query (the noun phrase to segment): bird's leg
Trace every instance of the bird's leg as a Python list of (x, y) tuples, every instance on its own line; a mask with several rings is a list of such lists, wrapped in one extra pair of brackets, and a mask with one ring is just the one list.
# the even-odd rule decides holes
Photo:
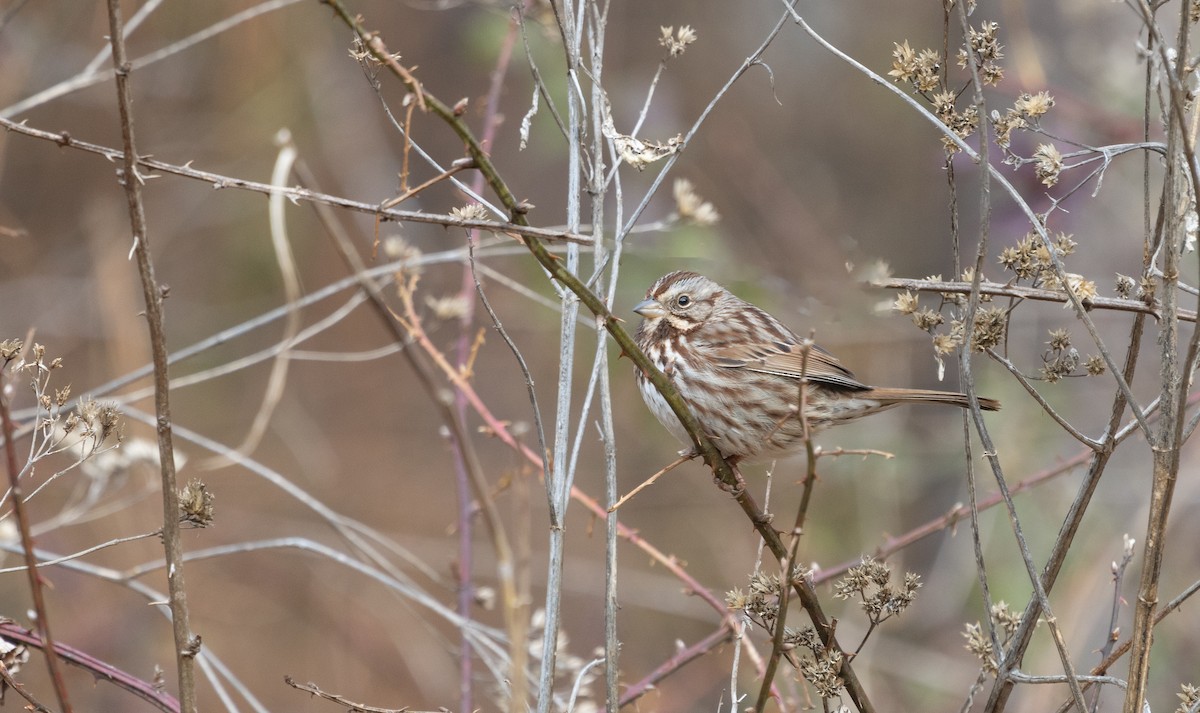
[(732, 485), (725, 482), (718, 476), (714, 475), (714, 483), (721, 489), (729, 493), (735, 498), (741, 495), (746, 489), (746, 483), (740, 472), (736, 458), (726, 458), (727, 462), (736, 480), (736, 484)]

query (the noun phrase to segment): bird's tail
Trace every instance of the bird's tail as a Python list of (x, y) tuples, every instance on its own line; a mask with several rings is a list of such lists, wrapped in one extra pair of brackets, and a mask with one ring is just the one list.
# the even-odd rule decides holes
[[(882, 388), (874, 387), (865, 392), (860, 392), (857, 396), (875, 399), (889, 405), (905, 403), (925, 403), (953, 405), (966, 408), (969, 404), (966, 394), (954, 392), (904, 388)], [(979, 397), (979, 402), (981, 409), (989, 411), (998, 411), (1001, 407), (1000, 402), (994, 399)]]

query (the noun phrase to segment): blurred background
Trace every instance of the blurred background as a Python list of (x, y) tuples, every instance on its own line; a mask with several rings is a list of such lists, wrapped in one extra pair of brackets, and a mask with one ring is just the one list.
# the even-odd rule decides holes
[[(790, 25), (713, 111), (641, 218), (647, 224), (672, 216), (671, 179), (688, 178), (721, 215), (720, 223), (635, 234), (626, 242), (614, 312), (625, 317), (657, 276), (681, 267), (702, 271), (824, 345), (868, 384), (937, 388), (937, 368), (928, 336), (889, 309), (893, 294), (862, 286), (856, 271), (880, 260), (897, 276), (954, 275), (945, 158), (934, 127)], [(266, 183), (285, 128), (321, 191), (375, 204), (399, 194), (405, 146), (351, 51), (352, 33), (319, 2), (166, 1), (128, 39), (135, 60), (251, 8), (271, 9), (131, 75), (140, 151), (170, 163)], [(457, 546), (453, 458), (436, 411), (400, 354), (373, 354), (394, 342), (366, 306), (297, 347), (278, 406), (251, 457), (331, 509), (379, 531), (424, 565), (405, 572), (452, 609)], [(376, 707), (458, 710), (457, 633), (442, 618), (360, 574), (310, 552), (270, 549), (199, 560), (186, 568), (193, 628), (268, 710), (321, 711), (332, 706), (284, 686), (285, 674)], [(52, 385), (152, 412), (146, 377), (106, 393), (98, 390), (150, 362), (124, 192), (104, 158), (8, 132), (0, 136), (0, 338), (31, 338), (65, 361)], [(824, 458), (801, 554), (802, 561), (828, 567), (854, 559), (968, 501), (962, 415), (952, 408), (895, 410), (821, 436), (822, 447), (884, 449), (896, 458)], [(998, 21), (1007, 77), (988, 97), (1001, 110), (1023, 92), (1050, 91), (1058, 103), (1043, 123), (1051, 133), (1091, 146), (1141, 140), (1144, 77), (1137, 18), (1119, 3), (982, 1), (972, 21)], [(158, 279), (171, 287), (166, 307), (169, 346), (174, 352), (285, 304), (263, 196), (168, 175), (146, 183), (147, 217)], [(781, 15), (779, 3), (617, 2), (609, 10), (604, 79), (618, 132), (631, 131), (661, 58), (660, 26), (691, 25), (699, 39), (665, 67), (639, 137), (662, 141), (686, 131)], [(984, 619), (968, 523), (908, 546), (887, 561), (898, 572), (920, 573), (924, 586), (912, 608), (874, 633), (855, 666), (876, 701), (891, 710), (958, 710), (979, 673), (978, 661), (963, 648), (963, 625)], [(30, 99), (79, 75), (108, 45), (104, 2), (7, 0), (0, 9), (0, 117), (114, 148), (122, 144), (113, 83), (105, 78), (43, 100)], [(467, 118), (480, 135), (486, 91), (509, 26), (509, 5), (473, 2), (351, 0), (348, 4), (442, 101), (468, 99)], [(1091, 668), (1106, 640), (1114, 591), (1109, 563), (1121, 556), (1123, 534), (1142, 539), (1150, 489), (1150, 450), (1135, 436), (1114, 457), (1051, 600), (1080, 668)], [(743, 514), (698, 462), (671, 473), (620, 510), (620, 518), (717, 594), (746, 585), (757, 541)], [(148, 681), (160, 665), (175, 689), (170, 625), (138, 593), (94, 575), (54, 567), (44, 573), (55, 637)], [(324, 517), (259, 474), (180, 438), (181, 480), (201, 478), (216, 499), (216, 525), (184, 533), (188, 551), (284, 536), (345, 546)], [(720, 618), (642, 552), (622, 544), (619, 592), (622, 681), (633, 684), (676, 651), (713, 632)], [(1111, 297), (1115, 272), (1138, 276), (1142, 262), (1142, 159), (1130, 153), (1073, 196), (1050, 224), (1080, 242), (1067, 264)], [(504, 81), (492, 157), (536, 226), (566, 221), (566, 146), (543, 104), (523, 152), (517, 135), (534, 86), (520, 41)], [(104, 487), (90, 516), (58, 517), (98, 482), (70, 469), (30, 502), (41, 548), (63, 554), (158, 527), (157, 470), (143, 463)], [(799, 10), (825, 38), (882, 75), (890, 69), (893, 43), (941, 47), (942, 3), (927, 1), (800, 3)], [(979, 358), (979, 393), (1003, 400), (1004, 410), (987, 418), (1012, 483), (1058, 466), (1082, 451), (999, 366)], [(270, 360), (172, 391), (177, 426), (233, 448), (246, 438), (268, 384)], [(567, 519), (566, 650), (587, 660), (603, 642), (604, 524), (574, 505)], [(547, 519), (539, 474), (497, 440), (479, 434), (475, 442), (526, 559), (535, 609), (544, 596)], [(678, 446), (642, 405), (630, 365), (611, 350), (620, 486), (626, 491), (675, 457)], [(530, 366), (543, 414), (553, 415), (559, 314), (493, 278), (486, 293)], [(473, 365), (476, 389), (499, 419), (529, 425), (531, 408), (515, 359), (481, 312), (475, 323), (486, 338)], [(730, 645), (682, 669), (636, 704), (645, 711), (713, 710), (728, 700)], [(1162, 585), (1164, 601), (1194, 581), (1198, 569), (1195, 458), (1185, 451)], [(1194, 670), (1198, 616), (1193, 606), (1175, 614), (1158, 638), (1150, 702), (1165, 711)], [(288, 232), (306, 295), (349, 274), (310, 205), (287, 206)], [(1031, 590), (1004, 511), (996, 507), (980, 517), (992, 596), (1023, 609)], [(1076, 469), (1017, 497), (1018, 514), (1040, 567), (1082, 477)], [(1026, 373), (1037, 374), (1050, 329), (1068, 327), (1085, 356), (1095, 351), (1068, 309), (1024, 304), (1011, 325), (1008, 354)], [(376, 239), (400, 238), (426, 255), (463, 247), (463, 232), (336, 212), (368, 262)], [(1108, 419), (1113, 381), (1095, 376), (1038, 388), (1081, 431), (1098, 437)], [(173, 367), (174, 378), (218, 367), (278, 343), (282, 320), (241, 333)], [(530, 8), (528, 46), (563, 111), (564, 70), (548, 7)], [(994, 189), (987, 277), (1005, 280), (995, 256), (1029, 230), (1013, 203)], [(67, 680), (80, 710), (142, 710), (127, 695), (74, 669)], [(552, 299), (552, 291), (532, 258), (519, 250), (480, 256), (486, 266)], [(159, 541), (151, 538), (91, 553), (84, 561), (117, 573), (162, 557)], [(586, 423), (576, 485), (599, 499), (603, 493), (603, 459), (593, 409)], [(411, 135), (444, 165), (463, 155), (461, 143), (435, 118), (415, 114)], [(975, 170), (956, 161), (965, 256), (974, 254), (979, 222)], [(795, 515), (803, 460), (778, 463), (770, 505), (785, 524)], [(463, 285), (462, 256), (423, 268), (420, 297), (453, 296)], [(26, 576), (0, 575), (0, 613), (29, 625)], [(867, 629), (856, 603), (835, 600), (828, 585), (820, 590), (844, 643)], [(1135, 391), (1145, 404), (1157, 394), (1156, 330), (1149, 328)], [(443, 184), (399, 207), (442, 214), (469, 201)], [(659, 168), (621, 168), (626, 214), (640, 201)], [(1131, 316), (1106, 312), (1095, 317), (1116, 358), (1123, 357)], [(1044, 709), (1064, 698), (1065, 688), (1020, 687), (1011, 710)], [(1031, 673), (1062, 673), (1043, 628), (1022, 668)], [(1048, 192), (1027, 166), (1009, 176), (1036, 211), (1048, 209)], [(453, 351), (460, 327), (428, 310), (425, 323), (438, 347)], [(479, 586), (495, 586), (492, 550), (479, 527), (474, 572)], [(306, 326), (332, 314), (352, 293), (346, 289), (301, 311)], [(43, 661), (36, 655), (21, 676), (48, 701)], [(30, 482), (42, 483), (71, 462), (66, 455), (40, 463)], [(588, 326), (580, 331), (579, 374), (585, 380), (594, 343)], [(402, 86), (381, 74), (382, 97), (401, 115)], [(494, 711), (494, 689), (480, 672), (475, 705)], [(410, 186), (437, 173), (412, 155)], [(130, 418), (126, 440), (153, 438), (152, 430)], [(1117, 595), (1135, 599), (1138, 558)], [(982, 494), (996, 489), (974, 444)], [(32, 407), (32, 393), (16, 383), (15, 408)], [(747, 478), (761, 491), (766, 466), (747, 466)], [(138, 580), (163, 591), (166, 577), (157, 569)], [(1058, 196), (1085, 176), (1077, 170), (1049, 193)], [(1020, 136), (1013, 147), (1026, 156), (1041, 139)], [(203, 709), (221, 705), (208, 684), (202, 684)], [(474, 615), (499, 627), (499, 613), (480, 607)], [(1123, 606), (1117, 626), (1128, 632), (1131, 609)], [(943, 387), (957, 383), (953, 357)], [(758, 690), (745, 668), (742, 689)]]

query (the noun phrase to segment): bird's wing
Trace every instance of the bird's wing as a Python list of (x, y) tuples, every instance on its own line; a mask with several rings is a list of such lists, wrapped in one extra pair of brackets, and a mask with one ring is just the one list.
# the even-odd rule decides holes
[(837, 358), (817, 345), (811, 345), (807, 350), (803, 344), (784, 342), (759, 342), (759, 343), (723, 345), (714, 349), (714, 356), (720, 365), (727, 368), (738, 368), (795, 379), (805, 376), (811, 381), (856, 390), (864, 390), (870, 388), (856, 379), (851, 371), (844, 367)]

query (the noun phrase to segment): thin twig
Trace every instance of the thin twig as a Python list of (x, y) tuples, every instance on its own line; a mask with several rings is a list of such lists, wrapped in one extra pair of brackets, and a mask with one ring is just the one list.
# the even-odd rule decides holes
[(42, 704), (30, 693), (26, 689), (24, 685), (16, 681), (12, 676), (4, 662), (0, 660), (0, 690), (10, 688), (31, 704), (25, 708), (40, 713), (54, 713), (48, 708)]
[[(1125, 534), (1122, 550), (1122, 556), (1119, 562), (1114, 561), (1112, 565), (1112, 575), (1113, 589), (1108, 630), (1104, 643), (1099, 652), (1101, 662), (1109, 656), (1119, 637), (1118, 621), (1124, 599), (1122, 595), (1122, 587), (1126, 570), (1134, 557), (1134, 540)], [(1098, 713), (1101, 689), (1097, 689), (1096, 694), (1093, 700), (1092, 713)]]
[[(42, 578), (37, 571), (37, 562), (28, 514), (25, 509), (20, 479), (20, 474), (14, 437), (15, 429), (10, 410), (10, 392), (7, 374), (11, 360), (6, 358), (0, 366), (0, 423), (3, 431), (5, 459), (13, 510), (15, 515), (28, 577), (35, 618), (41, 640), (45, 642), (46, 662), (56, 697), (63, 713), (70, 713), (71, 708), (64, 678), (51, 634), (49, 613), (45, 603)], [(42, 368), (39, 357), (33, 368)]]
[[(175, 55), (261, 15), (298, 3), (303, 0), (268, 0), (236, 13), (206, 28), (153, 52), (133, 60), (129, 63), (132, 70), (137, 70)], [(91, 71), (91, 65), (84, 71), (74, 76), (6, 108), (0, 109), (0, 119), (6, 119), (25, 112), (76, 91), (111, 80), (115, 75), (115, 70)], [(111, 55), (107, 51), (98, 56), (102, 62)], [(0, 28), (4, 22), (0, 18)]]
[(170, 565), (167, 572), (170, 608), (172, 617), (181, 711), (185, 713), (195, 713), (198, 709), (195, 686), (194, 661), (201, 640), (191, 632), (184, 576), (182, 545), (180, 536), (179, 495), (177, 490), (169, 394), (168, 352), (163, 321), (163, 291), (156, 278), (149, 246), (149, 239), (141, 193), (142, 179), (138, 169), (131, 91), (129, 80), (130, 66), (126, 56), (119, 0), (108, 0), (108, 16), (124, 147), (123, 178), (134, 242), (134, 248), (142, 289), (154, 367), (155, 405), (162, 485), (163, 517), (163, 545), (166, 558)]
[[(41, 568), (52, 566), (88, 555), (107, 548), (122, 544), (160, 536), (162, 531), (157, 530), (149, 532), (113, 539), (55, 559), (36, 562), (36, 567)], [(0, 568), (0, 575), (18, 571), (27, 571), (30, 565), (21, 565), (12, 567)]]
[(732, 639), (734, 631), (724, 622), (719, 628), (694, 644), (679, 649), (670, 657), (644, 678), (627, 688), (620, 698), (619, 705), (623, 707), (644, 695), (658, 683), (677, 671), (684, 666)]
[(410, 188), (399, 195), (382, 203), (379, 208), (386, 210), (400, 204), (423, 191), (461, 171), (474, 167), (473, 162), (467, 159), (453, 162), (450, 167), (415, 187)]
[[(921, 279), (901, 278), (885, 278), (870, 281), (872, 287), (939, 293), (970, 294), (972, 282), (951, 281), (947, 282)], [(981, 294), (1066, 304), (1070, 301), (1064, 291), (982, 281), (979, 288)], [(1142, 301), (1117, 298), (1093, 297), (1083, 301), (1085, 308), (1139, 313), (1152, 316), (1156, 319), (1161, 319), (1161, 307), (1156, 304), (1152, 305)], [(1195, 322), (1197, 318), (1195, 311), (1179, 310), (1179, 320)]]
[[(329, 701), (348, 708), (351, 713), (438, 713), (431, 711), (418, 711), (406, 706), (399, 709), (393, 709), (370, 706), (352, 701), (338, 694), (325, 692), (312, 682), (301, 684), (296, 681), (288, 674), (284, 679), (285, 684), (297, 690), (309, 693), (313, 696)], [(442, 711), (447, 710), (443, 707)]]
[[(375, 216), (380, 219), (441, 225), (447, 227), (475, 228), (485, 231), (546, 240), (590, 245), (593, 238), (565, 231), (539, 228), (524, 223), (502, 222), (461, 218), (450, 215), (380, 208), (379, 204), (363, 202), (299, 188), (287, 188), (194, 169), (187, 165), (178, 165), (140, 156), (135, 163), (139, 167), (210, 183), (214, 189), (236, 188), (269, 195), (279, 193), (297, 202), (319, 202)], [(53, 142), (61, 146), (74, 148), (103, 156), (113, 161), (124, 161), (125, 155), (122, 151), (75, 139), (65, 132), (55, 133), (31, 128), (23, 124), (0, 118), (0, 127), (30, 137)]]
[(986, 353), (996, 361), (1005, 367), (1018, 381), (1025, 390), (1035, 399), (1045, 412), (1069, 434), (1092, 450), (1099, 450), (1104, 446), (1101, 442), (1088, 437), (1077, 429), (1058, 413), (1012, 362), (991, 348), (986, 348)]
[(670, 463), (659, 470), (619, 499), (606, 510), (610, 513), (613, 513), (625, 503), (637, 494), (654, 483), (662, 476), (679, 466), (695, 458), (695, 454), (690, 452), (686, 452)]
[[(1055, 684), (1070, 683), (1068, 677), (1061, 675), (1032, 675), (1017, 671), (1012, 671), (1008, 675), (1012, 680), (1023, 683), (1040, 684)], [(1126, 689), (1126, 681), (1109, 676), (1078, 675), (1072, 679), (1077, 682), (1084, 683), (1114, 685), (1122, 689)]]

